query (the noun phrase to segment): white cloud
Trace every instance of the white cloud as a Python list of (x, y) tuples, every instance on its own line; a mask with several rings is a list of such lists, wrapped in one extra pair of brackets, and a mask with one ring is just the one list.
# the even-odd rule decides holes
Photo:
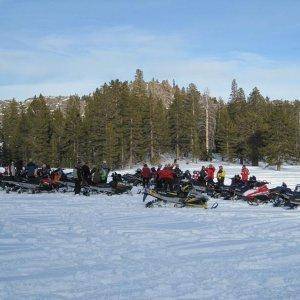
[(18, 38), (27, 45), (26, 50), (10, 51), (0, 51), (0, 98), (10, 98), (14, 96), (21, 99), (40, 93), (49, 94), (80, 94), (92, 92), (95, 88), (106, 81), (117, 78), (124, 80), (132, 78), (136, 68), (144, 69), (146, 79), (153, 78), (175, 80), (180, 84), (196, 83), (201, 91), (207, 86), (214, 96), (221, 96), (227, 99), (230, 92), (231, 79), (236, 78), (240, 86), (244, 87), (247, 93), (256, 85), (260, 88), (263, 94), (275, 98), (300, 98), (300, 85), (298, 79), (300, 75), (300, 67), (297, 63), (274, 61), (254, 53), (226, 53), (227, 58), (209, 57), (188, 54), (186, 50), (191, 41), (185, 40), (178, 36), (165, 36), (141, 31), (131, 27), (113, 27), (91, 32), (79, 33), (73, 36), (57, 36), (52, 35), (26, 41), (22, 36)]

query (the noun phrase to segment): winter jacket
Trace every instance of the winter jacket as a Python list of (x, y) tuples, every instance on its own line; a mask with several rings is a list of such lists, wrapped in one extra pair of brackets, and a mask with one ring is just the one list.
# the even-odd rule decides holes
[(173, 180), (174, 178), (174, 173), (172, 172), (173, 171), (167, 168), (166, 168), (162, 170), (160, 170), (159, 175), (159, 180)]
[(241, 174), (242, 180), (243, 182), (247, 182), (249, 178), (250, 173), (248, 169), (246, 168), (242, 168)]
[(105, 171), (107, 175), (108, 175), (108, 174), (110, 171), (110, 169), (106, 163), (103, 163), (100, 167), (100, 169)]
[(220, 180), (224, 180), (225, 178), (226, 172), (223, 170), (219, 170), (217, 173), (217, 179)]
[(31, 162), (29, 162), (26, 167), (26, 173), (28, 177), (32, 177), (36, 176), (36, 172), (38, 167), (35, 163)]
[(82, 176), (84, 180), (88, 182), (90, 180), (91, 176), (90, 167), (89, 169), (88, 165), (83, 165), (81, 169), (82, 171)]
[(15, 164), (16, 170), (18, 175), (19, 174), (22, 172), (23, 168), (23, 161), (22, 160), (18, 160)]
[(214, 175), (215, 169), (213, 166), (211, 167), (206, 168), (207, 178), (207, 180), (212, 180), (214, 179)]
[(100, 171), (99, 176), (100, 174), (100, 180), (102, 183), (107, 181), (108, 173), (109, 172), (105, 169), (101, 168)]
[(141, 174), (142, 178), (149, 179), (151, 176), (151, 171), (149, 167), (143, 167), (142, 170)]

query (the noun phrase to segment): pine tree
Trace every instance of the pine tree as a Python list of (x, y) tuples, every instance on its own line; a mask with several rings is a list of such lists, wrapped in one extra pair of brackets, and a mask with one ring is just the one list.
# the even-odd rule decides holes
[(185, 98), (185, 90), (180, 90), (178, 86), (175, 87), (174, 99), (170, 106), (169, 111), (169, 120), (170, 128), (171, 146), (173, 151), (175, 152), (176, 158), (183, 156), (187, 153), (187, 147), (189, 139), (187, 139), (188, 134), (185, 129), (185, 108), (184, 104)]
[(265, 145), (265, 135), (267, 128), (266, 120), (267, 118), (267, 104), (263, 96), (261, 95), (259, 90), (255, 87), (249, 96), (247, 104), (247, 109), (245, 115), (245, 119), (247, 123), (245, 131), (247, 144), (247, 155), (250, 160), (254, 166), (257, 166), (259, 161), (263, 156), (262, 150)]
[(150, 138), (149, 107), (147, 104), (147, 86), (144, 80), (142, 71), (138, 69), (136, 72), (135, 79), (131, 85), (130, 102), (130, 155), (129, 162), (131, 166), (134, 163), (143, 161), (149, 154), (149, 149), (148, 147)]
[(3, 146), (2, 152), (4, 162), (9, 162), (13, 160), (21, 159), (21, 154), (19, 140), (19, 124), (20, 120), (19, 113), (19, 104), (14, 100), (8, 104), (8, 106), (4, 108), (2, 112), (3, 116), (2, 121), (2, 139), (3, 143), (2, 148)]
[(85, 134), (85, 151), (87, 158), (95, 164), (99, 163), (103, 160), (105, 155), (106, 131), (106, 119), (105, 104), (104, 87), (100, 88), (102, 89), (97, 89), (90, 98), (86, 100), (85, 115), (83, 121), (83, 126)]
[(189, 138), (190, 136), (189, 145), (189, 152), (193, 159), (200, 157), (201, 148), (200, 141), (200, 111), (199, 100), (201, 96), (200, 92), (199, 92), (194, 84), (190, 84), (187, 90), (187, 95), (185, 103), (186, 118), (187, 126), (189, 129)]
[(216, 136), (216, 147), (219, 153), (221, 154), (223, 159), (225, 158), (231, 162), (235, 157), (235, 153), (237, 141), (236, 137), (237, 135), (237, 129), (235, 124), (230, 117), (228, 110), (228, 106), (221, 102), (219, 107), (217, 123)]
[(154, 163), (158, 162), (161, 154), (168, 152), (169, 148), (169, 137), (168, 132), (169, 132), (167, 116), (167, 111), (161, 99), (151, 94), (151, 92), (147, 99), (148, 101), (149, 123), (150, 137), (149, 136), (150, 156), (150, 162)]
[(33, 101), (29, 105), (27, 111), (26, 116), (28, 127), (28, 134), (26, 142), (28, 146), (29, 154), (29, 160), (33, 160), (39, 163), (48, 163), (51, 156), (50, 153), (51, 130), (50, 113), (49, 109), (46, 104), (44, 97), (41, 94), (39, 97), (35, 97)]
[(245, 142), (245, 138), (247, 135), (247, 105), (244, 91), (242, 88), (238, 88), (235, 98), (231, 100), (228, 104), (228, 111), (230, 118), (234, 124), (236, 131), (236, 138), (235, 155), (239, 160), (241, 164), (244, 164), (244, 160), (247, 155), (247, 143)]
[(132, 119), (131, 114), (132, 110), (131, 97), (128, 82), (123, 82), (120, 86), (120, 93), (119, 98), (117, 104), (117, 114), (119, 122), (117, 128), (118, 135), (119, 145), (120, 158), (118, 163), (120, 164), (122, 168), (128, 163), (133, 161), (130, 161), (132, 153), (131, 154), (132, 146), (132, 122), (131, 124)]
[(264, 152), (266, 160), (270, 165), (275, 165), (279, 171), (283, 163), (295, 159), (295, 155), (294, 140), (297, 132), (296, 121), (296, 115), (293, 110), (293, 106), (287, 101), (278, 101), (271, 103), (270, 108), (271, 112), (268, 120), (269, 126), (267, 134), (267, 142), (264, 148)]
[(109, 85), (103, 91), (105, 99), (105, 145), (104, 156), (106, 160), (111, 167), (116, 167), (120, 166), (121, 152), (121, 144), (119, 138), (120, 134), (120, 130), (117, 130), (121, 127), (120, 116), (118, 110), (119, 103), (121, 95), (122, 83), (118, 80), (114, 80), (116, 81), (111, 81)]
[(82, 146), (83, 142), (82, 127), (82, 121), (80, 105), (80, 98), (77, 96), (71, 96), (67, 103), (67, 105), (65, 113), (65, 117), (63, 127), (63, 134), (62, 132), (63, 137), (62, 141), (63, 145), (62, 144), (63, 160), (65, 165), (72, 168), (78, 159), (86, 160), (87, 157)]
[(61, 166), (61, 165), (63, 161), (63, 143), (64, 145), (63, 137), (64, 139), (63, 132), (64, 134), (63, 129), (62, 123), (63, 125), (65, 123), (64, 119), (64, 115), (60, 109), (55, 109), (51, 114), (51, 132), (52, 132), (50, 144), (51, 150), (51, 164), (54, 166)]
[(238, 86), (236, 80), (237, 79), (233, 79), (231, 87), (230, 101), (236, 101), (236, 100), (238, 96)]

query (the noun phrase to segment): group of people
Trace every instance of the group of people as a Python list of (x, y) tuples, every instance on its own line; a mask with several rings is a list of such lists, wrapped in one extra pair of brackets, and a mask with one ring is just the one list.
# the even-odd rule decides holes
[[(182, 172), (178, 166), (176, 159), (173, 164), (168, 164), (163, 167), (159, 164), (156, 170), (155, 166), (151, 168), (145, 163), (141, 171), (141, 175), (143, 182), (143, 187), (148, 187), (152, 178), (157, 188), (164, 188), (172, 191), (177, 182), (182, 178), (192, 179), (198, 182), (202, 186), (206, 186), (215, 184), (214, 178), (218, 179), (217, 180), (217, 185), (223, 186), (224, 184), (226, 173), (222, 165), (219, 168), (217, 172), (215, 167), (211, 163), (208, 167), (202, 166), (201, 171), (194, 171), (192, 178), (189, 172)], [(247, 167), (244, 164), (241, 170), (241, 177), (242, 182), (247, 183), (249, 179), (250, 173)]]
[(95, 185), (100, 184), (107, 183), (108, 175), (110, 171), (110, 169), (107, 164), (104, 160), (100, 166), (94, 166), (91, 170), (87, 163), (82, 163), (79, 161), (76, 165), (73, 171), (73, 177), (75, 181), (75, 194), (79, 194), (83, 185)]
[(50, 176), (52, 172), (49, 164), (42, 164), (40, 167), (30, 159), (28, 163), (24, 163), (21, 159), (15, 163), (13, 160), (10, 164), (5, 167), (5, 171), (4, 174), (13, 178), (16, 177), (25, 177), (29, 179), (38, 178), (45, 178)]
[[(43, 164), (40, 166), (31, 160), (27, 164), (20, 160), (16, 162), (12, 162), (5, 167), (4, 175), (13, 178), (26, 178), (32, 181), (39, 180), (43, 183), (48, 181), (53, 185), (61, 180), (61, 177), (65, 175), (60, 168), (55, 170), (51, 169), (49, 164)], [(108, 173), (109, 175), (110, 170), (105, 160), (100, 166), (95, 166), (91, 170), (87, 163), (78, 162), (75, 167), (73, 172), (73, 176), (75, 181), (75, 194), (79, 194), (83, 185), (94, 185), (102, 183), (107, 183)]]
[(179, 180), (183, 173), (180, 169), (178, 163), (177, 165), (176, 160), (175, 160), (173, 164), (167, 164), (163, 167), (160, 163), (157, 168), (153, 167), (150, 169), (147, 164), (144, 164), (142, 169), (141, 170), (141, 175), (143, 183), (143, 187), (149, 187), (150, 181), (152, 179), (153, 179), (157, 188), (163, 188), (168, 189), (172, 191), (177, 180)]
[[(149, 187), (149, 186), (152, 179), (157, 189), (173, 190), (182, 178), (191, 179), (197, 182), (202, 186), (214, 185), (215, 183), (214, 179), (217, 178), (217, 186), (223, 186), (224, 184), (226, 173), (222, 165), (220, 165), (217, 172), (213, 164), (209, 164), (207, 167), (203, 166), (200, 171), (194, 171), (192, 176), (188, 171), (184, 172), (180, 169), (176, 159), (172, 164), (160, 165), (156, 168), (154, 167), (150, 168), (146, 163), (139, 172), (143, 182), (143, 187)], [(83, 163), (79, 161), (74, 168), (73, 172), (73, 176), (75, 183), (75, 194), (79, 194), (83, 185), (94, 185), (106, 183), (109, 175), (110, 169), (104, 160), (101, 165), (90, 168), (87, 162)], [(31, 160), (26, 165), (23, 161), (11, 162), (5, 169), (5, 174), (12, 177), (25, 177), (29, 179), (39, 178), (45, 179), (49, 178), (53, 181), (59, 181), (64, 172), (53, 172), (48, 164), (44, 164), (40, 167)], [(244, 164), (237, 179), (241, 182), (245, 184), (249, 181), (250, 172)]]
[(42, 185), (46, 185), (54, 187), (58, 185), (60, 181), (64, 174), (60, 168), (58, 169), (52, 170), (49, 164), (45, 164), (45, 163), (40, 166), (31, 160), (27, 163), (25, 163), (21, 160), (16, 162), (12, 162), (8, 165), (5, 168), (4, 176), (7, 176), (14, 180), (15, 179), (22, 179), (26, 178), (32, 183), (38, 183)]

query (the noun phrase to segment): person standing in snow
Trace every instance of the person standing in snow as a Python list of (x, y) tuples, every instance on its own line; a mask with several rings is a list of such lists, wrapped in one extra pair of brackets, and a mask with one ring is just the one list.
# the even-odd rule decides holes
[(18, 160), (15, 164), (16, 172), (16, 176), (22, 176), (24, 172), (23, 167), (24, 169), (24, 165), (23, 160)]
[(170, 165), (166, 165), (163, 170), (162, 169), (159, 173), (159, 181), (161, 181), (162, 185), (165, 190), (173, 191), (174, 181), (175, 175)]
[(243, 182), (246, 183), (248, 182), (250, 173), (246, 166), (244, 164), (241, 171), (241, 177)]
[(224, 184), (225, 176), (226, 174), (224, 168), (223, 170), (223, 166), (219, 166), (219, 169), (217, 173), (217, 178), (218, 184), (219, 186), (223, 186)]
[(80, 162), (78, 162), (75, 167), (73, 171), (73, 177), (75, 181), (75, 190), (74, 188), (75, 195), (80, 193), (81, 190), (83, 177), (82, 176), (82, 166)]
[(155, 185), (157, 175), (157, 171), (155, 167), (151, 167), (151, 178), (150, 182), (152, 179), (152, 181)]
[(104, 160), (101, 165), (100, 168), (100, 177), (101, 183), (107, 183), (108, 173), (109, 175), (110, 169), (107, 164), (105, 160)]
[(151, 171), (147, 164), (144, 164), (142, 169), (141, 174), (143, 182), (143, 186), (144, 188), (149, 186), (149, 184), (151, 177)]
[(14, 178), (16, 175), (16, 170), (13, 160), (9, 166), (8, 167), (8, 171), (7, 169), (8, 175), (9, 176), (10, 176)]
[(162, 183), (160, 179), (160, 173), (162, 169), (162, 165), (160, 163), (157, 168), (154, 180), (156, 189), (161, 189), (162, 187)]
[(214, 176), (215, 168), (211, 163), (208, 167), (207, 169), (206, 167), (206, 181), (208, 185), (213, 184), (214, 184)]
[(205, 166), (202, 166), (201, 171), (200, 171), (198, 180), (200, 184), (200, 186), (206, 186), (206, 182), (205, 179), (207, 175), (206, 169)]
[(83, 184), (87, 185), (91, 185), (91, 172), (89, 167), (87, 163), (85, 162), (83, 166), (81, 167), (82, 173), (82, 178)]

